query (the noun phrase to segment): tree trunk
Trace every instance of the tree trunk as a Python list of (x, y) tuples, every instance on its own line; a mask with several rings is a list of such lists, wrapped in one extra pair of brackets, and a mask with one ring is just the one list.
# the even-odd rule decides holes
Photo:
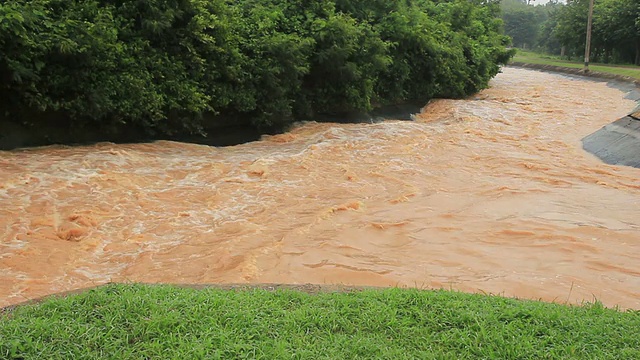
[(640, 39), (639, 37), (636, 41), (636, 50), (635, 65), (640, 65)]
[(561, 48), (561, 55), (559, 56), (563, 57), (565, 56), (566, 48), (567, 47), (563, 46)]

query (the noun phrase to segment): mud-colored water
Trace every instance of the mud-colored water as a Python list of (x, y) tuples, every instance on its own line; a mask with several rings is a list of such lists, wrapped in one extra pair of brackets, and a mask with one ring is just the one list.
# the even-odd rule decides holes
[(606, 84), (507, 67), (492, 83), (492, 88), (466, 101), (434, 101), (415, 122), (392, 121), (374, 124), (306, 124), (289, 133), (234, 147), (220, 148), (169, 142), (128, 145), (101, 144), (84, 147), (51, 147), (0, 153), (0, 306), (48, 294), (114, 281), (195, 283), (336, 283), (356, 285), (438, 287), (572, 303), (598, 298), (609, 306), (640, 308), (640, 169), (605, 165), (582, 149), (579, 139), (632, 110), (635, 104)]

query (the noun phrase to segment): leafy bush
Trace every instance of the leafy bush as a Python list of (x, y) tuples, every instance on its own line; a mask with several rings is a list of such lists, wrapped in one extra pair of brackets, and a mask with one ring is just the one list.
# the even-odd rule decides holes
[(427, 100), (434, 97), (463, 97), (484, 88), (510, 56), (505, 47), (509, 40), (502, 35), (496, 4), (477, 0), (432, 1), (428, 0), (336, 0), (328, 1), (294, 0), (6, 0), (0, 6), (0, 95), (3, 99), (0, 109), (7, 120), (37, 128), (54, 120), (59, 127), (97, 129), (115, 138), (124, 129), (134, 129), (149, 136), (202, 132), (203, 114), (219, 114), (228, 119), (249, 119), (257, 126), (282, 125), (318, 114), (369, 110), (378, 105)]

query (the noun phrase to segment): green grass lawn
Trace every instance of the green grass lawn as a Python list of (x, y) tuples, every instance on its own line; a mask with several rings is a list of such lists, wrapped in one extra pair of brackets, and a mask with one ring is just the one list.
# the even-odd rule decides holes
[[(584, 63), (581, 61), (571, 61), (559, 59), (558, 57), (531, 52), (530, 51), (518, 50), (512, 61), (526, 63), (548, 65), (580, 69), (584, 67)], [(588, 66), (591, 71), (602, 72), (631, 77), (636, 79), (640, 79), (640, 67), (631, 65), (609, 65), (592, 63)]]
[(110, 285), (79, 294), (51, 299), (38, 304), (17, 307), (0, 315), (0, 359), (341, 359), (640, 359), (640, 311), (619, 312), (596, 304), (579, 307), (442, 291), (427, 291), (400, 289), (309, 293), (292, 290), (233, 290), (209, 289), (199, 290), (167, 286)]

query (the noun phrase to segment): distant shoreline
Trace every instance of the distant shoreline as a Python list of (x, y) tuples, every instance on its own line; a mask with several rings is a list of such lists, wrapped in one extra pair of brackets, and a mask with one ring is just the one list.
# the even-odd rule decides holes
[(614, 80), (633, 84), (640, 89), (640, 80), (627, 76), (594, 71), (590, 71), (586, 72), (582, 69), (558, 66), (553, 65), (539, 64), (520, 62), (511, 62), (505, 66), (512, 67), (524, 68), (538, 70), (575, 75), (606, 80)]

